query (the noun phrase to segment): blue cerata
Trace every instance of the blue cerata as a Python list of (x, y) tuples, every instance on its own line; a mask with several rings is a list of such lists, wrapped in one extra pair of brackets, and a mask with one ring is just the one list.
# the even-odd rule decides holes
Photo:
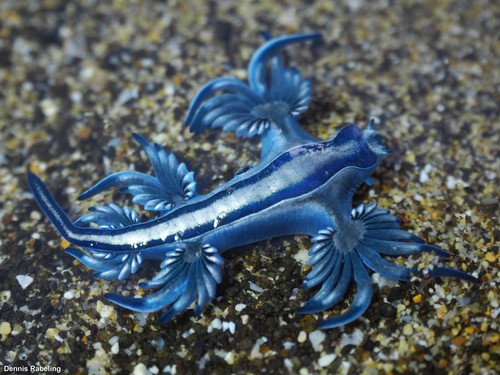
[[(245, 137), (259, 136), (262, 143), (261, 160), (257, 165), (240, 171), (229, 181), (207, 194), (197, 194), (193, 174), (170, 153), (157, 144), (151, 144), (138, 134), (133, 135), (151, 160), (154, 176), (130, 170), (110, 175), (82, 194), (79, 199), (86, 199), (113, 187), (133, 196), (132, 202), (157, 215), (144, 223), (136, 211), (113, 204), (91, 207), (88, 213), (73, 222), (63, 210), (40, 179), (28, 172), (28, 182), (37, 203), (64, 239), (79, 248), (68, 248), (67, 252), (89, 267), (97, 271), (96, 276), (104, 279), (123, 280), (138, 270), (145, 258), (160, 261), (160, 270), (150, 281), (140, 283), (140, 288), (158, 289), (142, 299), (107, 293), (106, 298), (120, 306), (139, 312), (152, 312), (168, 307), (159, 320), (165, 323), (193, 304), (196, 315), (216, 296), (216, 287), (222, 277), (223, 253), (228, 250), (274, 237), (295, 234), (311, 235), (313, 245), (309, 251), (308, 265), (312, 267), (303, 285), (306, 289), (318, 287), (317, 293), (300, 309), (300, 313), (314, 313), (329, 309), (342, 300), (352, 281), (357, 285), (357, 294), (345, 313), (320, 322), (319, 328), (333, 328), (352, 322), (365, 312), (372, 300), (372, 287), (368, 268), (388, 278), (408, 281), (414, 276), (425, 276), (422, 270), (395, 264), (385, 258), (428, 251), (447, 258), (448, 253), (401, 229), (399, 219), (372, 203), (352, 207), (353, 193), (369, 177), (387, 153), (383, 140), (370, 123), (364, 130), (353, 124), (345, 126), (330, 140), (318, 140), (300, 127), (296, 119), (309, 107), (311, 84), (296, 68), (284, 65), (280, 52), (287, 45), (320, 39), (320, 34), (296, 34), (267, 40), (252, 56), (248, 70), (248, 84), (234, 78), (218, 78), (202, 86), (189, 108), (186, 123), (195, 134), (218, 127)], [(427, 275), (474, 280), (472, 276), (453, 268), (432, 268)]]

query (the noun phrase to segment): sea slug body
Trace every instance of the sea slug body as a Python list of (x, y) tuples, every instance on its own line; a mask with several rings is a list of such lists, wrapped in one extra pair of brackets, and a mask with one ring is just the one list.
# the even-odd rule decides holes
[[(138, 270), (146, 258), (160, 261), (160, 270), (151, 280), (141, 283), (139, 287), (157, 290), (140, 299), (108, 293), (105, 298), (133, 311), (152, 312), (167, 308), (159, 320), (165, 323), (193, 304), (196, 315), (215, 297), (217, 284), (222, 280), (223, 252), (273, 237), (294, 234), (304, 234), (313, 237), (307, 265), (312, 267), (303, 285), (305, 289), (318, 287), (318, 292), (300, 309), (300, 313), (316, 313), (330, 308), (342, 300), (352, 281), (358, 286), (356, 295), (347, 312), (319, 323), (319, 328), (334, 328), (351, 322), (363, 314), (371, 303), (372, 287), (367, 268), (393, 279), (409, 281), (412, 276), (424, 276), (421, 270), (394, 264), (385, 257), (432, 252), (447, 258), (448, 253), (401, 229), (398, 219), (372, 202), (352, 208), (352, 198), (356, 189), (367, 180), (387, 153), (382, 139), (371, 123), (363, 130), (353, 124), (345, 126), (331, 139), (324, 141), (315, 138), (300, 127), (297, 118), (309, 108), (311, 85), (296, 68), (285, 66), (279, 53), (288, 45), (318, 40), (320, 34), (298, 34), (268, 39), (253, 55), (248, 68), (248, 85), (237, 79), (225, 77), (216, 79), (203, 86), (193, 100), (187, 114), (186, 123), (195, 134), (218, 127), (242, 137), (259, 136), (262, 144), (261, 159), (257, 165), (239, 172), (229, 181), (207, 194), (198, 194), (193, 173), (171, 153), (135, 134), (135, 138), (151, 160), (154, 176), (130, 170), (110, 175), (80, 195), (79, 199), (86, 199), (113, 187), (133, 196), (132, 202), (157, 215), (146, 222), (132, 209), (111, 204), (89, 208), (90, 212), (72, 222), (38, 177), (28, 171), (28, 183), (37, 203), (62, 236), (73, 245), (67, 252), (97, 272), (94, 276), (114, 280), (123, 280)], [(427, 273), (431, 276), (475, 280), (472, 276), (453, 268), (435, 268)]]

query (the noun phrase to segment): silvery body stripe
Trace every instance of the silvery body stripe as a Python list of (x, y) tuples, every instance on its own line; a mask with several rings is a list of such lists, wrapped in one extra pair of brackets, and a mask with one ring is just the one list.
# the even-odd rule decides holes
[[(151, 221), (121, 229), (109, 230), (81, 228), (74, 226), (50, 195), (45, 186), (36, 185), (33, 191), (42, 208), (64, 237), (74, 245), (106, 251), (134, 251), (180, 241), (186, 241), (205, 234), (271, 207), (284, 200), (293, 199), (317, 189), (342, 168), (353, 166), (365, 167), (376, 162), (376, 156), (367, 150), (366, 143), (362, 151), (359, 142), (352, 140), (340, 145), (334, 140), (297, 147), (284, 153), (255, 173), (236, 182), (230, 181), (205, 198), (193, 203), (188, 203), (169, 214)], [(279, 232), (279, 223), (275, 224)]]

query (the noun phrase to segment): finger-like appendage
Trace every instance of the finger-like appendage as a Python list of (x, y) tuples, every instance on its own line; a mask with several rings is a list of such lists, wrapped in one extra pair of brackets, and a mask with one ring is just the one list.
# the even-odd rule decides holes
[(409, 242), (388, 241), (380, 239), (368, 238), (362, 238), (361, 242), (366, 246), (382, 254), (394, 256), (416, 254), (423, 252), (434, 252), (442, 257), (449, 257), (449, 253), (435, 246), (426, 244), (419, 241), (419, 243)]
[(84, 215), (75, 221), (75, 225), (82, 226), (87, 226), (93, 223), (102, 229), (113, 229), (125, 227), (140, 223), (140, 219), (137, 212), (127, 207), (120, 207), (113, 203), (110, 203), (105, 206), (93, 206), (89, 208), (90, 213)]
[(352, 267), (353, 268), (354, 280), (357, 285), (357, 292), (353, 302), (347, 311), (343, 314), (327, 320), (323, 321), (318, 324), (318, 328), (323, 329), (328, 329), (338, 327), (349, 323), (359, 318), (367, 309), (370, 305), (373, 293), (372, 288), (371, 281), (367, 271), (356, 254), (351, 253)]
[(319, 292), (299, 309), (299, 313), (314, 313), (322, 311), (332, 307), (342, 299), (346, 292), (352, 279), (352, 266), (350, 256), (343, 253), (338, 263), (335, 264), (331, 274), (324, 282)]
[(104, 297), (115, 304), (133, 311), (144, 312), (153, 312), (164, 308), (179, 298), (186, 288), (188, 281), (183, 275), (179, 275), (179, 276), (166, 285), (161, 290), (142, 298), (137, 298), (119, 295), (114, 293), (107, 293)]
[(435, 268), (428, 273), (433, 277), (446, 277), (459, 279), (469, 281), (477, 281), (479, 280), (475, 277), (467, 273), (460, 270), (446, 267), (443, 267), (439, 268)]
[(141, 185), (155, 187), (157, 186), (157, 180), (152, 176), (147, 175), (139, 172), (129, 171), (124, 172), (119, 172), (106, 177), (95, 185), (84, 192), (78, 197), (78, 200), (84, 200), (92, 197), (104, 191), (114, 187), (119, 188), (126, 186), (137, 185)]
[(139, 252), (131, 252), (118, 254), (108, 253), (100, 253), (97, 251), (88, 250), (88, 253), (74, 248), (68, 248), (66, 252), (90, 268), (97, 271), (94, 276), (101, 279), (123, 281), (131, 275), (136, 273), (142, 264), (142, 254)]
[(265, 68), (269, 60), (278, 54), (279, 50), (289, 45), (310, 40), (320, 39), (322, 34), (314, 33), (310, 34), (301, 34), (289, 35), (269, 40), (254, 53), (248, 67), (250, 88), (258, 93), (265, 92), (266, 80)]
[(410, 281), (412, 274), (417, 274), (418, 272), (414, 269), (399, 265), (393, 263), (388, 261), (381, 256), (375, 251), (366, 247), (361, 244), (356, 245), (356, 250), (364, 264), (374, 271), (385, 277), (397, 280), (406, 281)]
[(203, 102), (219, 91), (228, 91), (236, 93), (244, 97), (257, 103), (260, 101), (259, 97), (245, 84), (241, 81), (237, 79), (228, 77), (222, 77), (207, 83), (200, 89), (191, 103), (188, 112), (185, 122), (186, 125), (191, 125), (194, 117), (199, 108), (202, 106)]

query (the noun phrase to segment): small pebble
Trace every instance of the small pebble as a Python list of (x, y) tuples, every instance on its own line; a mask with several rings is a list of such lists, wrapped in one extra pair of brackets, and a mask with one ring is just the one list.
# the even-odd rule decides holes
[(66, 299), (70, 300), (74, 298), (74, 292), (71, 290), (67, 291), (66, 291), (63, 296)]
[(116, 343), (113, 345), (112, 344), (111, 351), (112, 353), (116, 355), (117, 354), (119, 353), (119, 344), (118, 342)]
[(246, 306), (245, 304), (240, 304), (242, 303), (238, 304), (235, 306), (235, 310), (238, 312), (240, 312), (247, 307)]
[(145, 365), (141, 363), (140, 363), (135, 366), (133, 371), (133, 375), (146, 375), (150, 374), (150, 373)]
[(250, 289), (258, 293), (260, 293), (264, 292), (264, 289), (263, 289), (254, 283), (253, 282), (249, 282), (249, 285)]
[(212, 328), (216, 329), (221, 330), (223, 326), (221, 320), (218, 318), (216, 318), (212, 321), (211, 326)]
[(234, 352), (230, 351), (232, 352), (228, 352), (224, 358), (224, 359), (228, 364), (233, 365), (234, 363), (235, 357)]
[(22, 289), (26, 289), (33, 281), (34, 280), (31, 276), (27, 275), (18, 275), (17, 274), (16, 279), (22, 288)]
[(304, 343), (306, 340), (307, 339), (307, 335), (305, 331), (301, 331), (298, 336), (297, 341), (300, 343)]
[(341, 338), (340, 342), (341, 346), (352, 345), (358, 346), (359, 345), (363, 342), (364, 338), (364, 334), (360, 329), (356, 329), (350, 334), (344, 333)]
[(420, 303), (422, 300), (422, 294), (419, 294), (413, 297), (414, 304), (415, 303)]
[(413, 332), (413, 328), (411, 324), (406, 324), (403, 328), (403, 334), (407, 336), (412, 335), (414, 331)]
[(316, 352), (319, 352), (323, 350), (323, 345), (321, 345), (324, 340), (326, 337), (325, 333), (319, 330), (315, 330), (309, 334), (309, 340), (312, 344), (313, 348)]
[(241, 318), (242, 324), (244, 325), (248, 324), (249, 320), (249, 315), (245, 315), (247, 314), (241, 316)]
[(323, 356), (319, 359), (318, 364), (321, 367), (326, 367), (330, 365), (335, 359), (336, 358), (336, 354), (328, 354)]
[(0, 334), (3, 335), (9, 335), (11, 332), (12, 331), (11, 326), (9, 322), (2, 322), (0, 325)]
[(488, 252), (487, 254), (486, 252), (485, 258), (488, 262), (492, 263), (495, 262), (496, 258), (495, 259), (495, 254), (492, 252)]

